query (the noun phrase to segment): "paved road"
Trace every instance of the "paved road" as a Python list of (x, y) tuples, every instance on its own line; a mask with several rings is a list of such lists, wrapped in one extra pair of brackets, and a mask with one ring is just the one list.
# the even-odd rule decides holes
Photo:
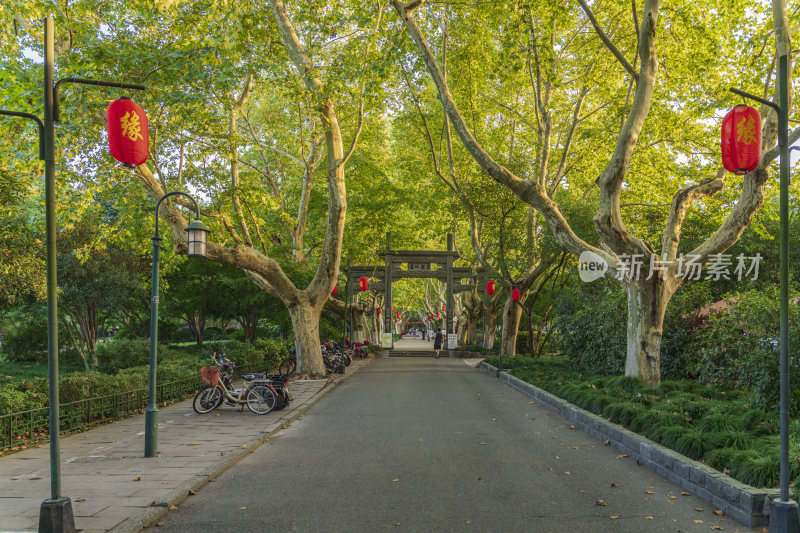
[(383, 530), (513, 532), (641, 532), (710, 531), (714, 525), (728, 532), (750, 530), (725, 517), (713, 515), (713, 506), (693, 496), (682, 495), (679, 488), (579, 430), (571, 430), (563, 420), (515, 391), (457, 359), (383, 358), (364, 368), (288, 428), (219, 477), (163, 519), (159, 531), (378, 531)]

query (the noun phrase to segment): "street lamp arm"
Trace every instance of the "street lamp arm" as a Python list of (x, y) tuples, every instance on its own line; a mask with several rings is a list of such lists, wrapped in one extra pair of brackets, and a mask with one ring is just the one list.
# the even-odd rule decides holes
[(732, 92), (741, 96), (758, 102), (768, 106), (775, 110), (779, 114), (781, 113), (781, 109), (779, 105), (774, 103), (770, 101), (740, 90), (735, 88), (729, 88), (730, 92)]
[(146, 90), (146, 87), (142, 85), (121, 83), (117, 82), (110, 82), (69, 77), (59, 80), (55, 83), (53, 90), (53, 120), (56, 122), (60, 122), (60, 112), (59, 93), (61, 84), (66, 83), (75, 83), (87, 85), (92, 85), (139, 90)]
[(180, 191), (173, 191), (163, 195), (158, 201), (156, 205), (155, 212), (155, 229), (154, 238), (159, 238), (159, 217), (158, 217), (160, 205), (162, 201), (171, 196), (177, 195), (181, 195), (187, 197), (193, 203), (196, 214), (194, 218), (198, 219), (200, 218), (199, 207), (197, 203), (192, 196), (187, 193)]
[(39, 143), (39, 159), (44, 161), (45, 157), (44, 130), (44, 124), (37, 116), (30, 113), (0, 110), (0, 115), (3, 115), (27, 118), (35, 121), (38, 127)]

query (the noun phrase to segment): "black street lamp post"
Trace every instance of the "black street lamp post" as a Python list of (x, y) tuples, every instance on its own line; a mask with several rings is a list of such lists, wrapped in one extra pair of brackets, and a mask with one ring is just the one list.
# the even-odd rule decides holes
[(139, 85), (72, 78), (63, 79), (54, 84), (54, 24), (52, 18), (48, 17), (44, 19), (44, 121), (29, 113), (0, 110), (0, 115), (26, 118), (37, 122), (39, 137), (39, 158), (45, 161), (46, 272), (47, 286), (47, 305), (49, 413), (51, 496), (42, 503), (40, 510), (39, 532), (75, 532), (74, 518), (70, 499), (61, 495), (59, 393), (57, 303), (56, 234), (55, 135), (54, 122), (58, 121), (58, 91), (60, 84), (67, 82), (141, 90), (146, 87)]
[(158, 201), (155, 208), (155, 231), (152, 238), (153, 246), (151, 289), (150, 353), (148, 406), (146, 410), (145, 423), (145, 457), (154, 457), (158, 455), (157, 449), (158, 431), (158, 413), (156, 397), (156, 380), (158, 333), (159, 273), (160, 255), (160, 249), (159, 222), (158, 218), (161, 202), (170, 196), (181, 195), (190, 199), (194, 205), (195, 211), (195, 220), (184, 229), (187, 233), (188, 249), (187, 256), (192, 257), (206, 257), (206, 251), (208, 228), (200, 221), (199, 206), (192, 196), (182, 191), (173, 191), (162, 196)]

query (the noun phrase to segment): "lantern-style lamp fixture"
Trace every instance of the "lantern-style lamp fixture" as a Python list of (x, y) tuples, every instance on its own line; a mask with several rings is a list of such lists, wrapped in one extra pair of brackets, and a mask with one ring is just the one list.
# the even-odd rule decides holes
[(187, 255), (190, 257), (206, 257), (207, 253), (207, 236), (209, 232), (208, 228), (207, 228), (198, 217), (184, 229), (187, 233), (188, 249)]
[(143, 164), (147, 161), (149, 153), (149, 131), (147, 117), (143, 108), (130, 99), (124, 97), (114, 101), (108, 106), (106, 114), (106, 124), (108, 136), (109, 149), (112, 156), (126, 166), (131, 167)]
[(365, 291), (368, 290), (368, 279), (363, 276), (359, 278), (359, 287), (361, 291)]
[(721, 131), (721, 152), (723, 165), (725, 169), (739, 175), (745, 174), (755, 169), (760, 161), (762, 144), (761, 135), (761, 118), (757, 110), (747, 105), (736, 105), (723, 119)]
[(520, 300), (520, 293), (519, 289), (513, 289), (511, 295), (512, 301), (517, 302)]
[(495, 285), (495, 281), (491, 280), (487, 281), (486, 290), (487, 295), (491, 296), (495, 294), (496, 290)]

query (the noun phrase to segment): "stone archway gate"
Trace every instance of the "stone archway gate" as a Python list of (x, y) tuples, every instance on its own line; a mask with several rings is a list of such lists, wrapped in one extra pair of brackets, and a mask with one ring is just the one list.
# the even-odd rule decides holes
[(347, 295), (352, 294), (351, 287), (358, 287), (358, 280), (362, 277), (371, 278), (368, 290), (384, 292), (382, 347), (393, 349), (392, 324), (392, 282), (407, 278), (434, 278), (446, 284), (445, 329), (448, 349), (456, 349), (458, 341), (453, 326), (454, 295), (458, 293), (473, 289), (473, 271), (469, 268), (453, 267), (454, 261), (461, 256), (454, 248), (454, 234), (447, 234), (447, 251), (393, 250), (391, 243), (391, 233), (387, 233), (387, 248), (384, 253), (385, 266), (351, 266), (346, 270), (347, 282)]

